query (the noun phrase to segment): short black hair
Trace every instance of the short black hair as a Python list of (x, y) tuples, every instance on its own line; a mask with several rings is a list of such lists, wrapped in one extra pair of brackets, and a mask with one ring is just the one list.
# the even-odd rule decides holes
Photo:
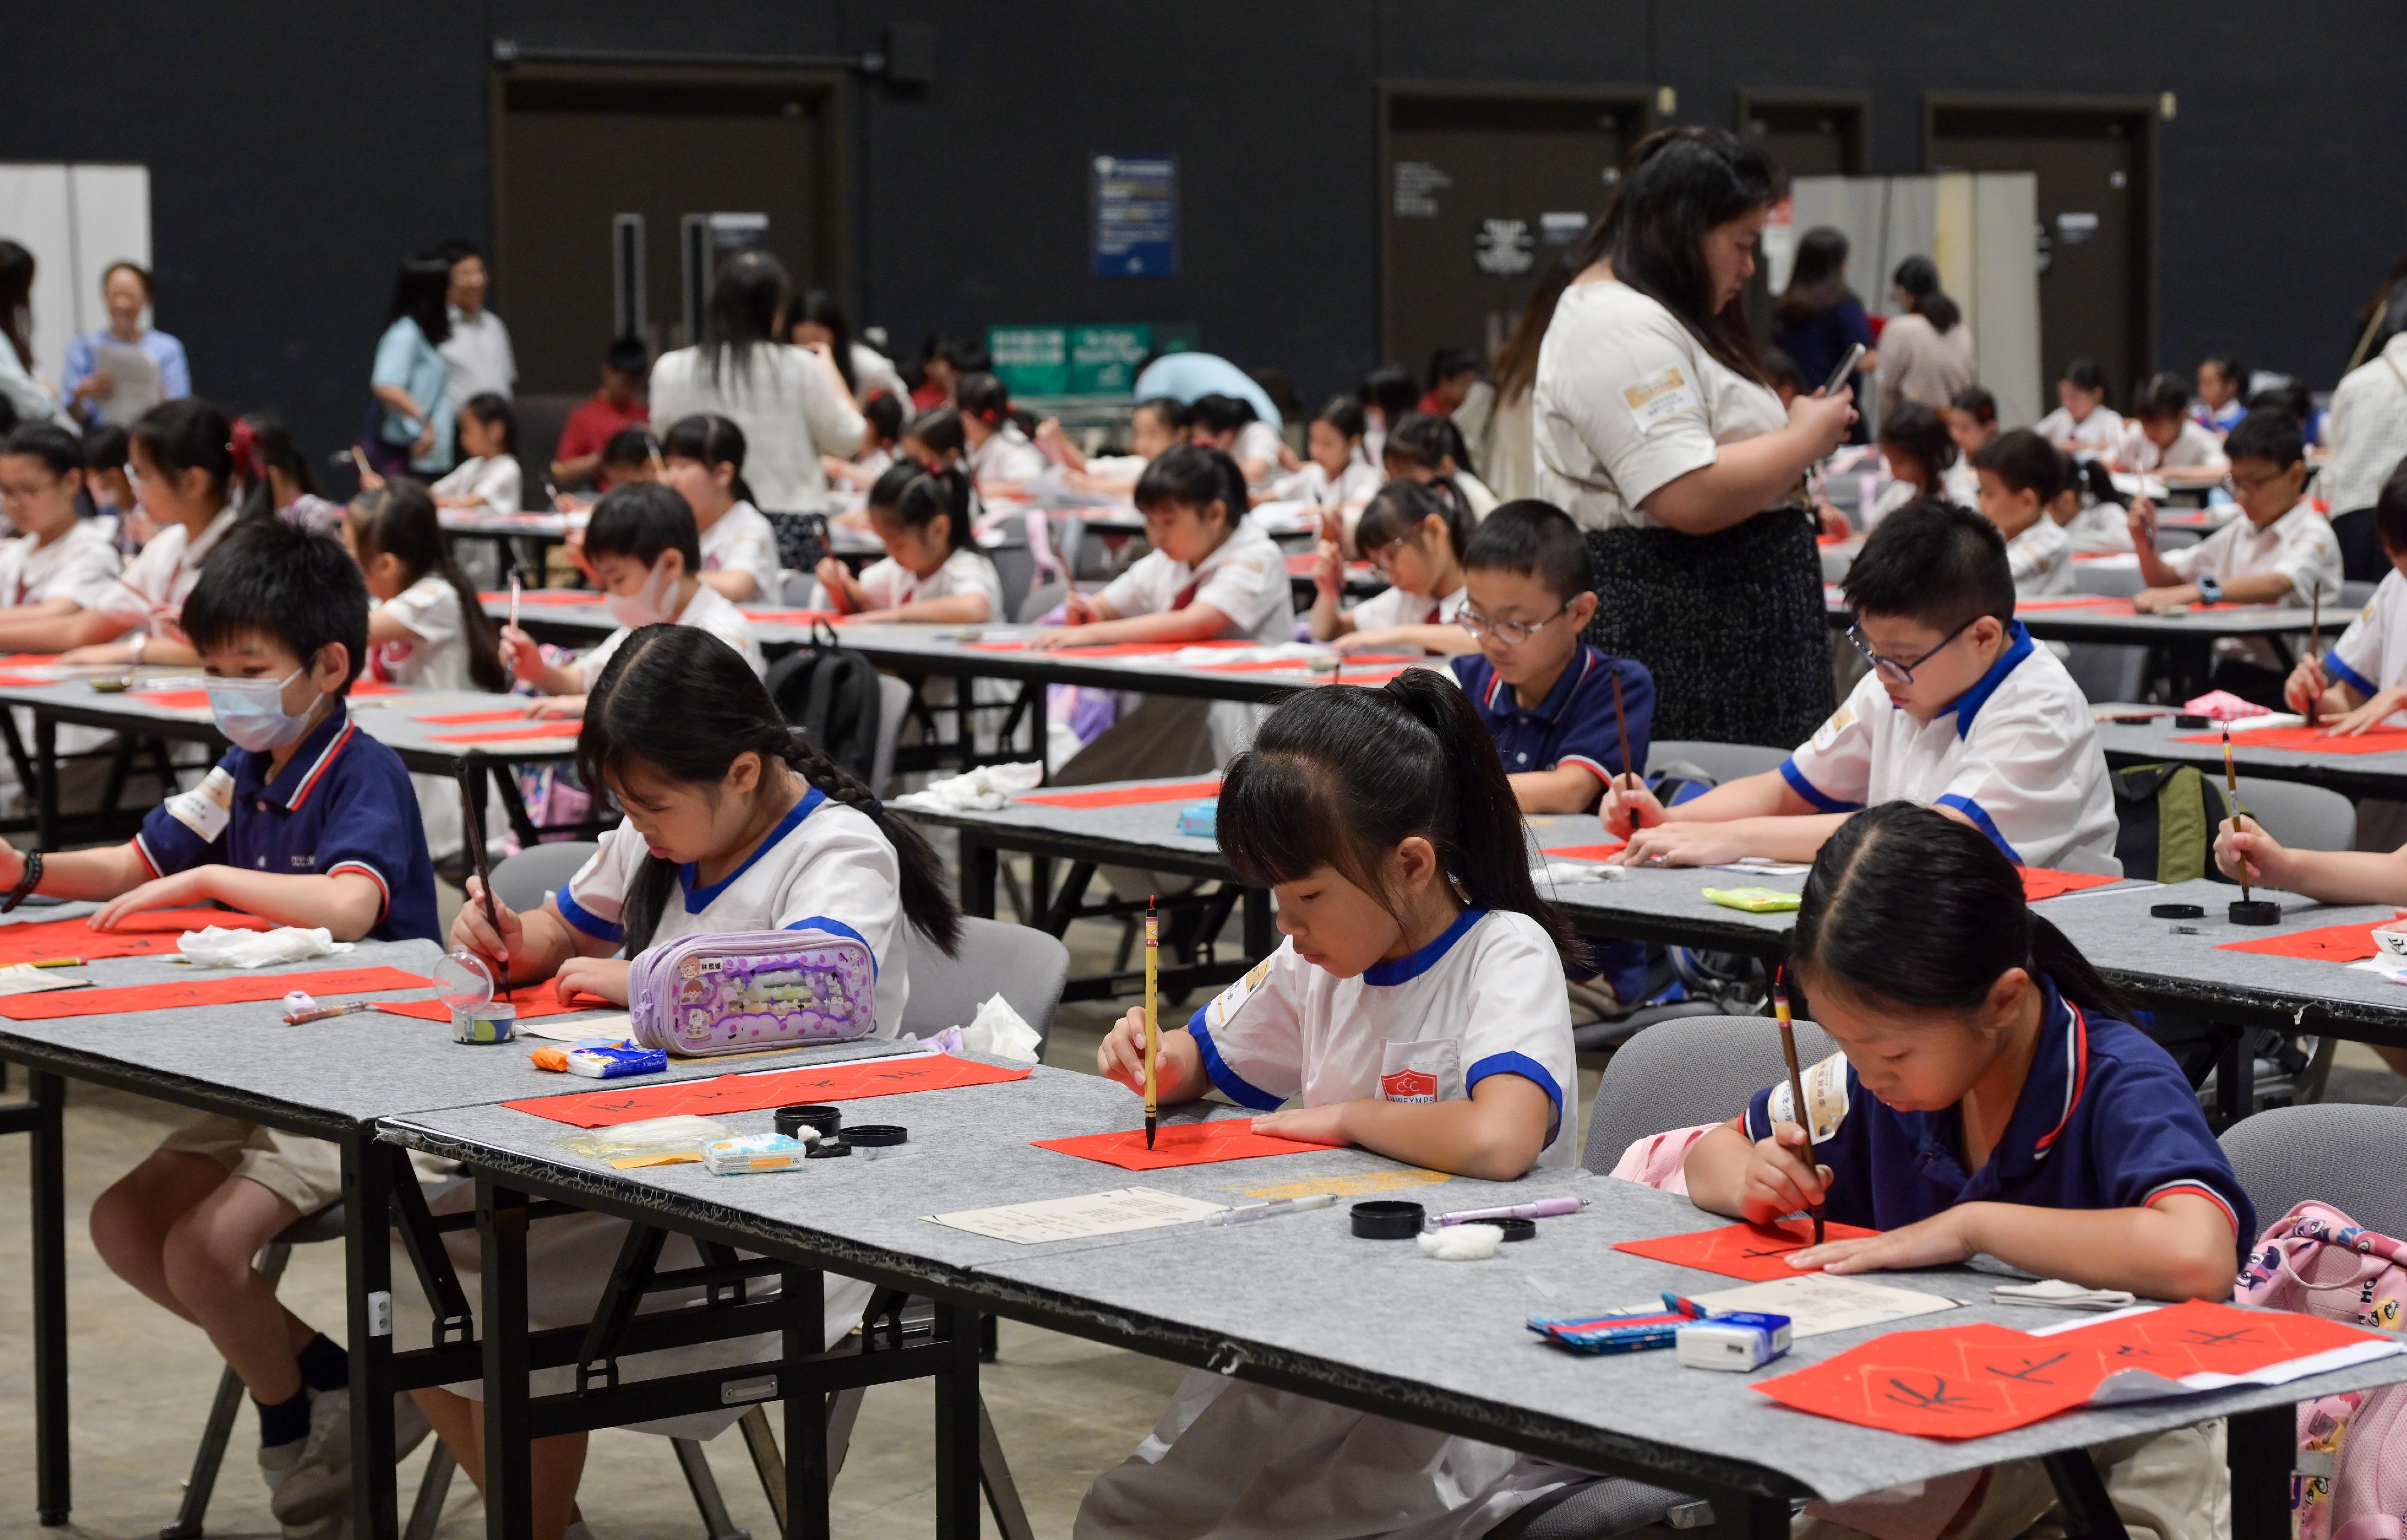
[(487, 391), (470, 397), (458, 408), (461, 414), (470, 416), (486, 424), (498, 427), (502, 435), (501, 452), (506, 455), (514, 454), (517, 447), (517, 417), (510, 398)]
[(2267, 461), (2282, 470), (2303, 460), (2304, 450), (2303, 435), (2299, 423), (2287, 411), (2272, 408), (2251, 409), (2230, 431), (2224, 447), (2228, 460), (2254, 459)]
[(1214, 435), (1234, 433), (1259, 417), (1250, 403), (1240, 397), (1214, 392), (1199, 396), (1190, 405), (1190, 422)]
[(639, 378), (648, 376), (651, 361), (648, 348), (642, 338), (631, 335), (618, 338), (611, 343), (603, 359), (604, 365), (620, 374)]
[(1858, 614), (1910, 619), (1939, 632), (1950, 632), (1986, 613), (2011, 624), (2017, 596), (2003, 536), (1992, 522), (1975, 511), (1954, 505), (1920, 500), (1895, 510), (1872, 531), (1844, 582), (1847, 604)]
[(2107, 379), (2101, 367), (2094, 359), (2084, 356), (2072, 359), (2065, 366), (2060, 376), (2060, 379), (2086, 391), (2101, 392), (2107, 388)]
[(369, 600), (360, 566), (337, 539), (269, 516), (243, 518), (208, 557), (181, 611), (180, 624), (194, 649), (204, 654), (252, 634), (272, 637), (307, 665), (326, 645), (341, 643), (349, 655), (344, 692), (362, 671), (366, 656)]
[(1466, 373), (1477, 373), (1480, 367), (1479, 361), (1465, 349), (1452, 347), (1441, 347), (1433, 350), (1428, 377), (1428, 387), (1433, 391), (1444, 381)]
[(1995, 427), (1998, 418), (1998, 405), (1994, 393), (1987, 388), (1976, 384), (1966, 387), (1956, 393), (1949, 403), (1951, 408), (1971, 413), (1982, 425)]
[(2001, 434), (1975, 452), (1972, 463), (1976, 471), (1987, 470), (2013, 492), (2034, 492), (2044, 505), (2063, 491), (2066, 458), (2054, 446), (2032, 430), (2017, 428)]
[(1879, 425), (1878, 441), (1884, 450), (1901, 450), (1918, 461), (1934, 482), (1956, 463), (1960, 452), (1940, 414), (1919, 402), (1904, 401), (1889, 411)]
[(1132, 409), (1132, 417), (1135, 411), (1149, 411), (1159, 418), (1166, 429), (1173, 433), (1183, 433), (1191, 425), (1192, 414), (1189, 405), (1175, 397), (1158, 395), (1138, 400)]
[(2373, 521), (2379, 541), (2386, 553), (2407, 551), (2407, 464), (2403, 464), (2389, 477), (2382, 489), (2373, 508)]
[(1171, 448), (1152, 461), (1141, 474), (1132, 498), (1140, 512), (1150, 513), (1164, 507), (1182, 506), (1193, 509), (1200, 519), (1216, 501), (1223, 507), (1225, 524), (1232, 530), (1246, 516), (1248, 502), (1244, 473), (1224, 450), (1198, 445), (1181, 445)]
[(122, 471), (129, 459), (131, 443), (130, 435), (123, 426), (112, 423), (102, 423), (88, 429), (81, 438), (86, 469), (96, 470)]
[(40, 461), (54, 478), (86, 468), (82, 446), (76, 435), (53, 421), (21, 422), (0, 440), (0, 454), (30, 457)]
[(2149, 378), (2135, 402), (2135, 415), (2144, 421), (2179, 420), (2186, 415), (2193, 395), (2189, 382), (2178, 375), (2169, 372), (2159, 372)]
[(1802, 394), (1808, 389), (1800, 366), (1787, 352), (1775, 347), (1766, 346), (1758, 357), (1767, 383), (1776, 389), (1784, 384)]
[(699, 576), (703, 569), (697, 525), (690, 504), (674, 488), (656, 482), (634, 482), (612, 488), (594, 506), (587, 530), (585, 548), (590, 557), (616, 555), (636, 560), (649, 567), (665, 552), (674, 549), (681, 554), (687, 576)]
[(1584, 536), (1570, 516), (1558, 506), (1536, 499), (1519, 499), (1498, 506), (1477, 527), (1460, 557), (1466, 569), (1508, 571), (1535, 578), (1558, 601), (1566, 604), (1593, 587), (1592, 570)]
[(660, 443), (647, 425), (635, 424), (620, 428), (606, 440), (601, 452), (604, 464), (631, 466), (647, 464), (660, 449)]

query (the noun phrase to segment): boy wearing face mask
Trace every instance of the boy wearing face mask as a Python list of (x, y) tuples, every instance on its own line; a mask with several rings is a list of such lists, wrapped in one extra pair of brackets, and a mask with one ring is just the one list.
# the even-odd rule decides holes
[[(349, 722), (344, 698), (366, 654), (368, 597), (358, 566), (335, 540), (273, 519), (249, 522), (226, 536), (184, 603), (179, 622), (205, 667), (213, 718), (234, 746), (197, 789), (167, 798), (126, 845), (42, 856), (0, 844), (0, 883), (12, 894), (106, 901), (90, 923), (105, 931), (141, 910), (222, 903), (281, 925), (324, 926), (337, 940), (440, 938), (433, 871), (409, 777), (394, 751)], [(260, 1463), (277, 1518), (288, 1527), (316, 1524), (341, 1508), (350, 1490), (347, 1353), (286, 1310), (249, 1262), (282, 1229), (341, 1196), (340, 1156), (334, 1146), (211, 1114), (180, 1128), (93, 1205), (93, 1239), (111, 1269), (146, 1294), (203, 1328), (249, 1390), (261, 1420)], [(404, 1414), (403, 1443), (423, 1435), (424, 1423)]]
[(654, 482), (616, 486), (595, 505), (582, 544), (587, 563), (605, 590), (605, 601), (620, 627), (598, 646), (564, 666), (546, 662), (535, 640), (520, 627), (505, 626), (499, 647), (514, 676), (548, 698), (534, 706), (536, 715), (581, 717), (587, 692), (618, 649), (634, 631), (656, 622), (692, 625), (713, 634), (743, 655), (756, 673), (765, 677), (766, 662), (742, 610), (703, 580), (699, 533), (691, 506), (674, 488)]

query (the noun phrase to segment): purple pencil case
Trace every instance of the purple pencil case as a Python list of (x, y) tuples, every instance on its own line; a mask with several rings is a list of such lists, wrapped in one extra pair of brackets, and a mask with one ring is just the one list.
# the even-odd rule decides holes
[(814, 930), (705, 934), (683, 937), (647, 950), (631, 965), (629, 990), (632, 1035), (641, 1045), (689, 1057), (738, 1052), (787, 1044), (846, 1041), (871, 1035), (876, 1030), (874, 961), (868, 948), (857, 939)]

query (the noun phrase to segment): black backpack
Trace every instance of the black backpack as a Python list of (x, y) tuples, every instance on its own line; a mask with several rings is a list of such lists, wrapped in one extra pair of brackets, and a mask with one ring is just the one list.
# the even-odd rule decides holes
[(771, 666), (765, 681), (772, 699), (786, 720), (802, 731), (813, 745), (865, 783), (870, 783), (881, 716), (880, 687), (876, 670), (862, 654), (839, 647), (833, 629), (821, 620), (815, 623), (812, 646), (782, 658)]
[(2216, 831), (2231, 810), (2224, 787), (2193, 766), (2159, 763), (2132, 766), (2113, 772), (2111, 778), (2118, 824), (2115, 851), (2126, 877), (2172, 883), (2201, 878), (2228, 882), (2215, 863), (2213, 848)]

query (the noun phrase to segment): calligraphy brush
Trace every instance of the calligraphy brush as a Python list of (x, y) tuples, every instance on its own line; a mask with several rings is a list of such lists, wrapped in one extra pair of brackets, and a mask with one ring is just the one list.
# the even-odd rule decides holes
[[(1818, 1160), (1815, 1147), (1811, 1112), (1806, 1104), (1788, 998), (1785, 986), (1785, 967), (1776, 969), (1773, 988), (1773, 999), (1792, 1094), (1792, 1109), (1805, 1134), (1808, 1167), (1818, 1171)], [(1825, 1216), (1823, 1206), (1817, 1205), (1811, 1210), (1816, 1246), (1821, 1245), (1825, 1237)]]

